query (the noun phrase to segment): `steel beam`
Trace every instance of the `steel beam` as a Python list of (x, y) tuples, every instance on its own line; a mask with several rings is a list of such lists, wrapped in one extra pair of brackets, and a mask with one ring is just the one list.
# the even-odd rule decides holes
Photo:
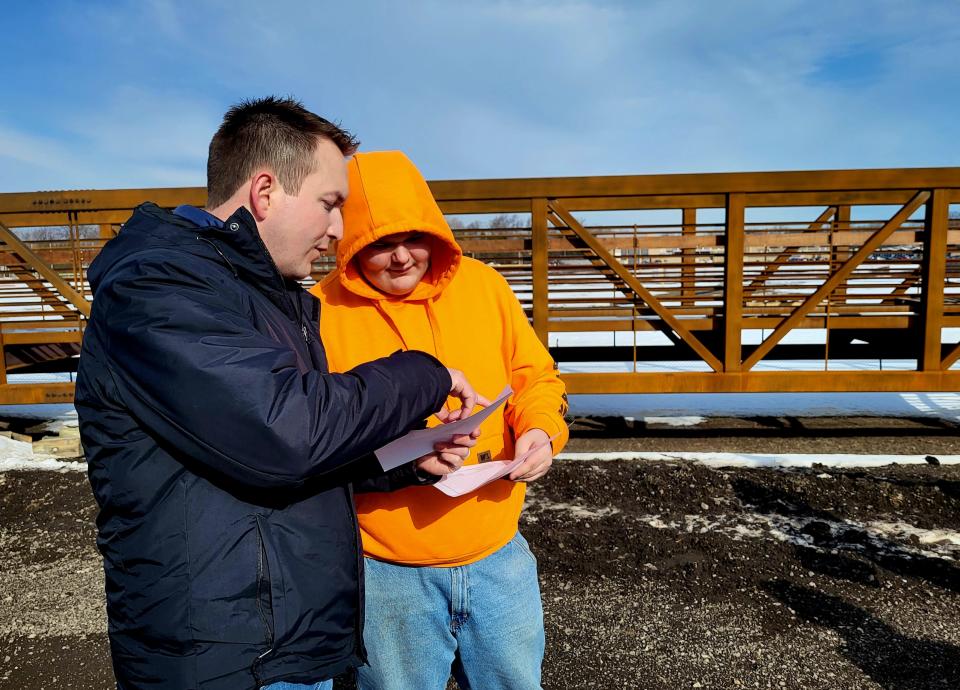
[(675, 316), (666, 308), (608, 251), (556, 200), (549, 200), (548, 204), (553, 212), (588, 246), (605, 265), (619, 277), (621, 281), (632, 289), (640, 299), (662, 319), (677, 336), (698, 353), (709, 366), (716, 371), (722, 371), (722, 364), (699, 339), (683, 326)]
[(90, 316), (91, 303), (74, 290), (62, 277), (41, 259), (5, 226), (0, 222), (0, 240), (13, 250), (23, 260), (24, 264), (33, 269), (55, 288), (81, 313), (86, 317)]
[(911, 371), (854, 372), (848, 371), (811, 371), (781, 372), (722, 372), (684, 373), (666, 372), (644, 373), (575, 373), (561, 374), (569, 394), (721, 393), (808, 392), (952, 392), (960, 390), (960, 371), (923, 372)]
[(531, 200), (532, 267), (533, 315), (533, 328), (541, 342), (546, 346), (548, 342), (548, 308), (549, 300), (548, 255), (549, 250), (548, 239), (547, 214), (548, 210), (546, 199), (539, 198)]
[(789, 316), (775, 329), (743, 364), (744, 370), (749, 370), (807, 314), (840, 284), (874, 251), (882, 245), (883, 241), (930, 197), (930, 192), (920, 191), (888, 221), (855, 253)]
[(46, 384), (0, 384), (0, 404), (15, 404), (20, 405), (29, 404), (72, 403), (74, 399), (74, 384), (70, 383)]
[[(957, 390), (957, 372), (945, 371), (960, 359), (960, 345), (941, 345), (942, 328), (960, 326), (960, 301), (953, 286), (959, 278), (960, 221), (944, 218), (945, 205), (960, 203), (960, 168), (836, 171), (437, 181), (429, 183), (444, 213), (531, 214), (530, 228), (456, 231), (463, 248), (500, 270), (517, 291), (542, 342), (551, 331), (661, 331), (675, 344), (678, 359), (700, 357), (714, 372), (569, 375), (573, 392), (635, 392), (821, 390)], [(49, 358), (76, 352), (90, 304), (84, 298), (85, 266), (145, 198), (169, 208), (182, 203), (205, 204), (203, 188), (0, 193), (0, 219), (8, 236), (10, 226), (70, 226), (71, 240), (9, 243), (0, 258), (0, 328), (10, 367), (57, 367)], [(912, 346), (920, 371), (846, 371), (776, 372), (750, 370), (764, 357), (814, 356), (819, 347), (793, 348), (778, 345), (791, 328), (825, 328), (832, 331), (830, 348), (819, 346), (825, 356), (903, 356)], [(575, 211), (671, 209), (681, 213), (680, 223), (586, 228), (572, 216)], [(815, 207), (818, 219), (806, 227), (792, 220), (746, 223), (744, 208)], [(65, 399), (61, 388), (4, 385), (0, 380), (0, 402), (35, 402)], [(900, 222), (850, 222), (850, 206), (901, 205)], [(933, 190), (925, 223), (906, 220), (910, 205), (918, 203), (918, 190)], [(741, 344), (743, 330), (771, 329), (774, 333), (758, 346)], [(670, 357), (670, 346), (630, 348), (630, 357)], [(728, 228), (709, 222), (701, 209), (727, 209)], [(97, 238), (80, 238), (77, 230), (80, 225), (99, 225)], [(322, 276), (333, 264), (327, 260), (314, 265), (315, 276)], [(631, 251), (632, 265), (616, 260), (618, 249)], [(603, 282), (613, 285), (620, 294), (591, 286)], [(610, 347), (605, 358), (622, 356), (622, 349)], [(550, 222), (565, 236), (551, 237)], [(38, 294), (42, 304), (23, 303)], [(75, 285), (62, 278), (72, 272)]]
[(726, 209), (726, 240), (724, 249), (723, 336), (723, 372), (737, 372), (741, 366), (741, 336), (743, 309), (744, 237), (745, 208), (743, 194), (728, 194)]
[(923, 327), (920, 357), (918, 357), (918, 367), (925, 371), (932, 371), (941, 369), (941, 340), (944, 311), (944, 295), (947, 247), (947, 231), (949, 206), (944, 190), (934, 190), (926, 206), (924, 242), (924, 255), (922, 265), (922, 282), (921, 311)]

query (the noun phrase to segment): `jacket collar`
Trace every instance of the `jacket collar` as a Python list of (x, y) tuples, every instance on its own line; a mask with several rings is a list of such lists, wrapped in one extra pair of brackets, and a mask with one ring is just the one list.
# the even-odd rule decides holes
[(284, 278), (277, 267), (262, 240), (255, 220), (246, 208), (240, 207), (218, 227), (214, 226), (198, 228), (198, 239), (212, 243), (222, 257), (230, 266), (238, 278), (253, 285), (296, 322), (302, 322), (304, 315), (312, 316), (313, 309), (303, 309), (307, 305), (303, 300), (310, 300), (297, 281)]
[[(184, 217), (147, 202), (138, 208), (117, 239), (125, 235), (142, 233), (180, 245), (183, 249), (197, 253), (199, 248), (194, 239), (217, 255), (217, 259), (227, 266), (237, 278), (251, 285), (296, 322), (313, 315), (315, 311), (307, 300), (312, 300), (296, 281), (284, 279), (262, 241), (255, 220), (246, 208), (240, 207), (219, 226), (213, 225), (201, 227)], [(182, 240), (170, 234), (170, 225), (184, 231)], [(196, 249), (191, 250), (188, 244), (193, 244)]]

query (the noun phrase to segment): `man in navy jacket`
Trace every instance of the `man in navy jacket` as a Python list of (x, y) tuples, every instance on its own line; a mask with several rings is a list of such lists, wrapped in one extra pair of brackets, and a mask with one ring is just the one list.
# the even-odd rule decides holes
[(350, 482), (363, 481), (368, 489), (387, 490), (423, 481), (459, 466), (470, 439), (382, 475), (371, 451), (416, 427), (452, 394), (470, 411), (477, 399), (463, 375), (421, 352), (404, 352), (360, 366), (342, 375), (329, 375), (318, 333), (318, 304), (297, 285), (329, 242), (343, 233), (340, 206), (348, 192), (344, 157), (356, 150), (354, 138), (290, 99), (269, 98), (240, 104), (229, 111), (210, 145), (207, 210), (184, 206), (171, 213), (151, 204), (142, 204), (89, 268), (95, 298), (78, 371), (76, 402), (92, 487), (99, 505), (98, 545), (104, 560), (111, 651), (119, 689), (220, 690), (267, 687), (278, 682), (317, 683), (364, 662), (362, 565)]

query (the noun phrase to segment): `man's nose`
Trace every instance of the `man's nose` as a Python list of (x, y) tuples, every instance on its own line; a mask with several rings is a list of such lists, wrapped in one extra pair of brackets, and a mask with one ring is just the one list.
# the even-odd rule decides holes
[(336, 207), (331, 211), (329, 216), (330, 222), (326, 235), (331, 239), (339, 240), (342, 239), (344, 227), (342, 212), (340, 208)]

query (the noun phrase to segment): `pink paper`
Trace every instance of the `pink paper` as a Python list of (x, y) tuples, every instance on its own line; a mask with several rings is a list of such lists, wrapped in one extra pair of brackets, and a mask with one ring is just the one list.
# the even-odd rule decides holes
[(452, 473), (446, 475), (432, 486), (451, 497), (458, 497), (475, 490), (508, 474), (514, 469), (525, 461), (529, 456), (554, 440), (558, 436), (554, 436), (544, 443), (534, 446), (520, 456), (510, 461), (494, 461), (478, 464), (464, 466)]

